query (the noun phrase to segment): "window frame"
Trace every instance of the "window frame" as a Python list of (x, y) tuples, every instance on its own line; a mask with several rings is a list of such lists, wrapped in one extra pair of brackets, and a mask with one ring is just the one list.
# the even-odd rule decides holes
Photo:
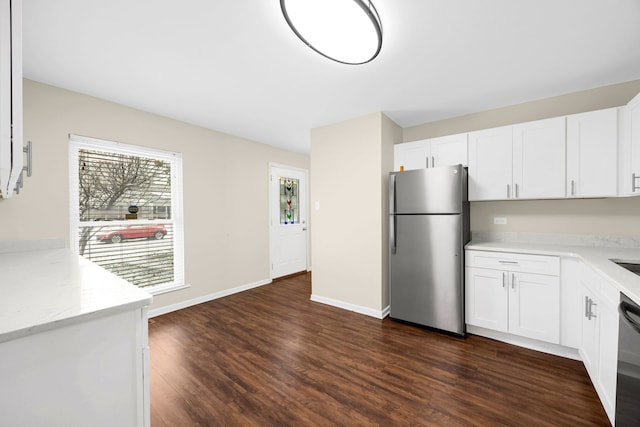
[(184, 265), (184, 243), (182, 154), (158, 149), (139, 146), (89, 137), (69, 134), (69, 189), (70, 243), (71, 250), (79, 256), (79, 245), (80, 241), (78, 231), (81, 226), (90, 224), (95, 226), (106, 225), (110, 226), (122, 224), (129, 225), (135, 225), (141, 223), (135, 220), (123, 221), (80, 221), (79, 214), (79, 153), (81, 149), (101, 151), (111, 153), (150, 158), (169, 162), (171, 166), (171, 220), (158, 220), (157, 223), (170, 223), (173, 227), (173, 240), (174, 278), (173, 282), (141, 287), (139, 287), (153, 295), (157, 295), (189, 287), (185, 282)]

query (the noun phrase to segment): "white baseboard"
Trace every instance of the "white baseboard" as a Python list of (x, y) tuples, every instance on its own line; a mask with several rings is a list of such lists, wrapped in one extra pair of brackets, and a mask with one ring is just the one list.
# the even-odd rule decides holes
[(387, 305), (382, 311), (382, 318), (385, 318), (390, 315), (390, 305)]
[(192, 306), (227, 296), (271, 283), (272, 279), (266, 279), (228, 289), (188, 300), (151, 310), (148, 311), (149, 318), (165, 314)]
[(544, 342), (514, 335), (491, 330), (471, 325), (466, 325), (467, 332), (473, 334), (493, 339), (510, 344), (538, 351), (580, 361), (582, 361), (577, 349), (572, 348), (556, 344)]
[(376, 310), (366, 307), (348, 303), (341, 301), (333, 299), (312, 294), (310, 299), (312, 301), (322, 303), (328, 305), (362, 314), (380, 319), (382, 319), (388, 315), (389, 311), (389, 306), (382, 310)]

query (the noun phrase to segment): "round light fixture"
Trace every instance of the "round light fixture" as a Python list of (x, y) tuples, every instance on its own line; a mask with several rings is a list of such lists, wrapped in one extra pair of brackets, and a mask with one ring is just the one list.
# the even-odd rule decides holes
[(364, 64), (374, 59), (380, 51), (382, 44), (382, 32), (381, 23), (377, 12), (371, 1), (365, 0), (280, 0), (282, 12), (288, 24), (296, 35), (308, 46), (320, 54), (334, 61), (346, 64)]

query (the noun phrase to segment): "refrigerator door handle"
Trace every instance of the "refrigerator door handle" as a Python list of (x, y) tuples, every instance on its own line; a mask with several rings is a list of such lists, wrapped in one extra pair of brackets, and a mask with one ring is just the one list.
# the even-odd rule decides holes
[(392, 254), (396, 254), (396, 235), (397, 221), (397, 217), (396, 215), (392, 215), (392, 221), (390, 225), (390, 238), (391, 252)]
[(390, 175), (389, 178), (390, 179), (389, 184), (389, 196), (390, 204), (389, 208), (391, 214), (395, 214), (396, 212), (396, 179), (395, 175)]
[(394, 254), (396, 253), (396, 232), (397, 224), (396, 211), (397, 207), (396, 196), (396, 176), (392, 174), (389, 177), (389, 196), (390, 204), (389, 208), (392, 215), (390, 226), (390, 241), (391, 253)]

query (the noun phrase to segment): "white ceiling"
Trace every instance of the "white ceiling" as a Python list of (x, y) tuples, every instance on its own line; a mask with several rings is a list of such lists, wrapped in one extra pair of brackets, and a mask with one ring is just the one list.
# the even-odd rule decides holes
[(279, 0), (23, 0), (24, 44), (24, 77), (101, 98), (150, 112), (290, 150), (309, 153), (310, 129), (381, 110), (403, 127), (610, 84), (640, 79), (640, 0), (373, 0), (382, 20), (384, 40), (380, 55), (369, 64), (354, 66), (335, 63), (313, 52), (293, 34), (281, 14)]

